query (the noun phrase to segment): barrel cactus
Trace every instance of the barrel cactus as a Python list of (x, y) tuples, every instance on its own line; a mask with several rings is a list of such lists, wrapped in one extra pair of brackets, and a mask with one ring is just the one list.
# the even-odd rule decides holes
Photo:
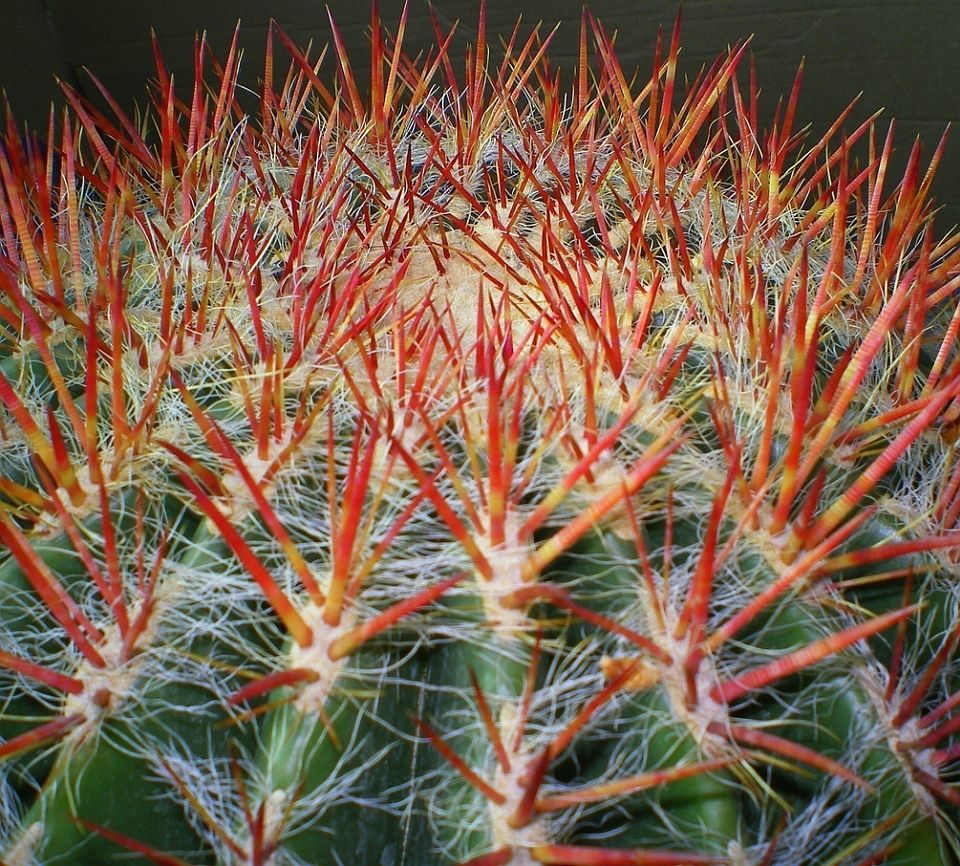
[[(508, 866), (958, 864), (960, 464), (955, 458), (960, 418), (960, 236), (938, 237), (927, 195), (943, 143), (925, 166), (915, 146), (901, 180), (889, 178), (893, 138), (870, 120), (842, 134), (849, 111), (820, 139), (794, 127), (800, 78), (766, 133), (759, 129), (756, 87), (739, 44), (679, 93), (677, 29), (659, 44), (650, 83), (634, 86), (602, 25), (584, 13), (578, 61), (568, 84), (545, 60), (549, 37), (515, 30), (492, 65), (482, 17), (463, 75), (453, 70), (448, 32), (416, 60), (402, 50), (406, 12), (392, 37), (373, 13), (368, 92), (362, 94), (334, 23), (331, 49), (316, 61), (272, 28), (256, 110), (237, 86), (237, 40), (222, 61), (199, 39), (192, 92), (176, 85), (159, 55), (146, 119), (132, 121), (102, 88), (102, 109), (70, 90), (43, 146), (9, 122), (0, 152), (0, 854), (6, 866), (127, 863), (250, 866)], [(281, 86), (273, 84), (280, 52), (292, 59)]]

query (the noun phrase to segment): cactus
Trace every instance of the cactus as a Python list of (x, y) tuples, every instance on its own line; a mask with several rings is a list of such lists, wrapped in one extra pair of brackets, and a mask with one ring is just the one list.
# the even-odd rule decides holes
[[(739, 44), (678, 93), (679, 26), (658, 47), (651, 81), (632, 85), (602, 24), (583, 13), (578, 64), (567, 87), (545, 59), (550, 37), (514, 30), (493, 67), (483, 21), (459, 79), (439, 24), (436, 49), (414, 61), (402, 49), (406, 10), (393, 37), (373, 14), (369, 93), (362, 95), (332, 20), (334, 76), (271, 27), (257, 112), (242, 108), (236, 37), (222, 62), (199, 39), (193, 92), (178, 91), (159, 54), (150, 111), (138, 126), (101, 87), (102, 110), (71, 91), (44, 148), (9, 122), (0, 153), (0, 854), (5, 866), (40, 864), (599, 866), (655, 864), (956, 866), (960, 849), (959, 464), (955, 457), (960, 408), (960, 235), (937, 238), (927, 194), (944, 142), (925, 168), (916, 145), (899, 182), (889, 179), (893, 139), (870, 120), (841, 135), (852, 106), (819, 141), (795, 128), (800, 78), (765, 134), (758, 128), (756, 83), (741, 72), (747, 45)], [(274, 87), (275, 49), (292, 58), (282, 86)]]

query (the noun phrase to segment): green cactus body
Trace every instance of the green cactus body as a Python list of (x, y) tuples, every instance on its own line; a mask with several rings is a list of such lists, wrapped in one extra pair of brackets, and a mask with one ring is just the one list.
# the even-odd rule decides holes
[[(584, 14), (579, 64), (566, 91), (545, 61), (545, 39), (515, 35), (492, 67), (482, 21), (462, 82), (452, 68), (445, 35), (433, 56), (413, 61), (373, 14), (370, 94), (361, 94), (335, 27), (332, 75), (271, 29), (259, 115), (248, 117), (237, 102), (237, 43), (222, 63), (199, 41), (194, 93), (178, 92), (159, 58), (149, 134), (120, 112), (108, 117), (73, 93), (49, 153), (8, 133), (0, 147), (0, 861), (7, 866), (150, 864), (169, 866), (600, 866), (710, 864), (737, 866), (958, 866), (960, 679), (957, 573), (960, 554), (959, 238), (937, 238), (926, 196), (940, 150), (925, 170), (915, 149), (898, 184), (887, 178), (892, 145), (869, 124), (813, 142), (794, 130), (797, 88), (767, 134), (757, 132), (754, 85), (739, 85), (740, 45), (677, 96), (677, 31), (644, 90), (632, 89), (602, 25)], [(282, 90), (272, 86), (278, 41), (293, 59)], [(850, 151), (861, 138), (870, 146), (866, 165), (855, 165)]]

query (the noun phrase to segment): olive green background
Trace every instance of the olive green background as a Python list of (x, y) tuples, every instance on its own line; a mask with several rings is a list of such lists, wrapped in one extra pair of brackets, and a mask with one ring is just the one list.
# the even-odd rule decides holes
[[(760, 85), (762, 114), (769, 118), (779, 95), (788, 92), (801, 57), (807, 60), (799, 117), (822, 132), (848, 101), (863, 92), (848, 129), (878, 109), (897, 120), (897, 167), (901, 169), (914, 138), (919, 134), (929, 157), (948, 122), (960, 120), (960, 0), (915, 0), (911, 2), (847, 0), (688, 0), (683, 5), (682, 71), (690, 75), (738, 40), (750, 35)], [(126, 107), (145, 100), (145, 83), (153, 73), (149, 29), (155, 29), (168, 64), (180, 81), (190, 82), (194, 33), (205, 30), (215, 51), (223, 53), (239, 18), (244, 51), (243, 82), (254, 88), (261, 72), (264, 40), (269, 20), (275, 17), (299, 45), (323, 46), (330, 38), (326, 7), (318, 0), (36, 0), (0, 0), (0, 83), (20, 120), (44, 129), (51, 102), (63, 103), (53, 77), (57, 75), (88, 94), (94, 91), (81, 68), (90, 67)], [(678, 7), (674, 0), (595, 0), (587, 5), (611, 31), (618, 31), (617, 44), (624, 67), (648, 78), (658, 27), (671, 28)], [(562, 21), (550, 53), (556, 65), (568, 69), (576, 55), (581, 0), (553, 0), (528, 3), (488, 0), (488, 26), (491, 37), (508, 34), (521, 13), (524, 32), (542, 20), (545, 31)], [(960, 130), (954, 130), (934, 192), (943, 208), (937, 223), (939, 235), (960, 223)], [(333, 0), (329, 5), (363, 79), (370, 5), (364, 0)], [(434, 9), (444, 29), (460, 18), (455, 54), (475, 37), (478, 1), (435, 0)], [(413, 52), (432, 43), (432, 33), (427, 0), (411, 0), (406, 46)], [(390, 27), (397, 22), (403, 3), (387, 0), (381, 3), (382, 18)]]

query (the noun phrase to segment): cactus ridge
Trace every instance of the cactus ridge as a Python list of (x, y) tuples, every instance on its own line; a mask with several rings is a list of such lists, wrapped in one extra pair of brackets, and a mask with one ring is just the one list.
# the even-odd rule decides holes
[(728, 864), (732, 866), (956, 866), (960, 861), (960, 598), (960, 464), (955, 458), (960, 409), (960, 234), (937, 236), (928, 194), (945, 140), (925, 165), (915, 144), (902, 179), (889, 178), (894, 135), (869, 118), (848, 132), (853, 103), (820, 140), (795, 127), (801, 74), (766, 132), (758, 126), (757, 87), (739, 43), (684, 88), (678, 82), (679, 25), (659, 40), (650, 82), (634, 85), (602, 24), (583, 12), (577, 67), (566, 84), (546, 58), (553, 33), (513, 31), (492, 64), (484, 10), (461, 77), (438, 21), (436, 48), (414, 60), (402, 48), (407, 9), (391, 35), (373, 8), (368, 92), (362, 94), (339, 32), (316, 60), (271, 25), (255, 112), (238, 84), (238, 36), (222, 60), (199, 38), (192, 91), (178, 90), (159, 53), (146, 119), (130, 119), (92, 74), (106, 108), (70, 90), (43, 146), (8, 119), (0, 148), (0, 857), (5, 866), (129, 863), (201, 866)]

